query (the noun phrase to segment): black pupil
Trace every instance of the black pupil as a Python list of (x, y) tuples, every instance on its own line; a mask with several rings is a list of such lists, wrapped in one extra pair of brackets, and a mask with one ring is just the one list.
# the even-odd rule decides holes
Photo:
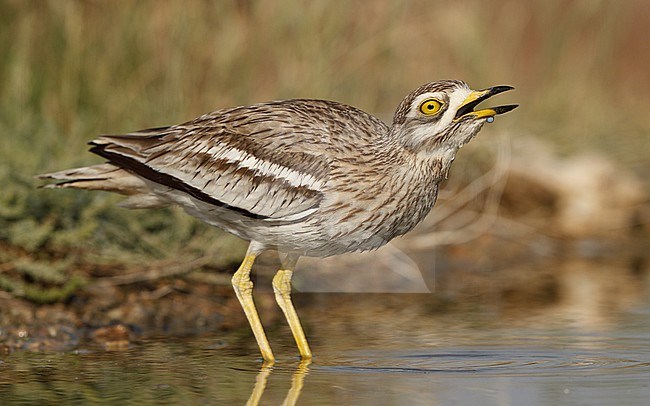
[(434, 105), (431, 103), (427, 105), (427, 109), (429, 110), (433, 110), (434, 109)]

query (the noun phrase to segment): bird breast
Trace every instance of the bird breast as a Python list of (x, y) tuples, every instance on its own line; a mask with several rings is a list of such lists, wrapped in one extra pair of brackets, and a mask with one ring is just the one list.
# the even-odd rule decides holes
[[(342, 169), (347, 171), (346, 179), (357, 179), (357, 182), (344, 184), (337, 180), (332, 182), (337, 185), (327, 191), (321, 207), (310, 223), (321, 229), (318, 234), (322, 235), (333, 252), (326, 255), (355, 251), (363, 251), (378, 248), (396, 237), (407, 233), (426, 217), (436, 201), (439, 182), (443, 179), (442, 164), (410, 159), (402, 162), (395, 163), (389, 168), (382, 164), (383, 173), (370, 166), (355, 165)], [(338, 170), (333, 170), (332, 175), (335, 180), (338, 176)], [(353, 175), (348, 171), (358, 171)], [(334, 250), (331, 245), (337, 245)]]

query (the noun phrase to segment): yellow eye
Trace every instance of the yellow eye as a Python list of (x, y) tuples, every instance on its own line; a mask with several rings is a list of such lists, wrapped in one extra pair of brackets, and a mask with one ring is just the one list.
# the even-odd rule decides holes
[(443, 103), (436, 99), (430, 98), (431, 99), (426, 99), (421, 103), (419, 108), (420, 112), (426, 115), (433, 115), (437, 113), (441, 110)]

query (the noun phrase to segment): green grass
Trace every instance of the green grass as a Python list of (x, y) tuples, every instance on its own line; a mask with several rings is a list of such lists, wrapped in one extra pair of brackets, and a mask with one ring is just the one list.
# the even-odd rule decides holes
[[(441, 78), (461, 78), (478, 88), (501, 83), (514, 85), (518, 91), (504, 97), (523, 106), (498, 124), (499, 131), (532, 134), (553, 140), (566, 153), (587, 149), (604, 150), (625, 165), (647, 176), (650, 125), (647, 118), (650, 59), (647, 48), (650, 20), (646, 1), (461, 1), (251, 1), (43, 1), (1, 0), (0, 11), (0, 261), (5, 271), (0, 287), (40, 301), (60, 300), (95, 266), (127, 267), (159, 260), (193, 258), (212, 248), (218, 267), (228, 267), (242, 249), (237, 240), (197, 222), (177, 210), (129, 211), (114, 207), (119, 198), (98, 192), (37, 190), (34, 174), (102, 161), (86, 151), (86, 141), (101, 133), (117, 133), (184, 121), (217, 108), (287, 97), (311, 97), (336, 99), (362, 108), (389, 121), (396, 105), (406, 93), (422, 83)], [(28, 295), (20, 283), (36, 284), (43, 294)]]

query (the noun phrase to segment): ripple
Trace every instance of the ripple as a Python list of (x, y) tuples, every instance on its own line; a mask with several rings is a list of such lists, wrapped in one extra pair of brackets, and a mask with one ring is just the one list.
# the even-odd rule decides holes
[(398, 352), (368, 352), (312, 365), (313, 372), (332, 373), (346, 372), (351, 373), (395, 373), (444, 374), (479, 374), (483, 376), (546, 376), (577, 373), (586, 374), (608, 373), (643, 374), (650, 374), (650, 360), (623, 353), (612, 353), (604, 355), (600, 352), (582, 352), (544, 349), (508, 348), (486, 348), (482, 349), (458, 349), (451, 351), (447, 350), (439, 352), (425, 351), (420, 352), (414, 351), (408, 353)]

